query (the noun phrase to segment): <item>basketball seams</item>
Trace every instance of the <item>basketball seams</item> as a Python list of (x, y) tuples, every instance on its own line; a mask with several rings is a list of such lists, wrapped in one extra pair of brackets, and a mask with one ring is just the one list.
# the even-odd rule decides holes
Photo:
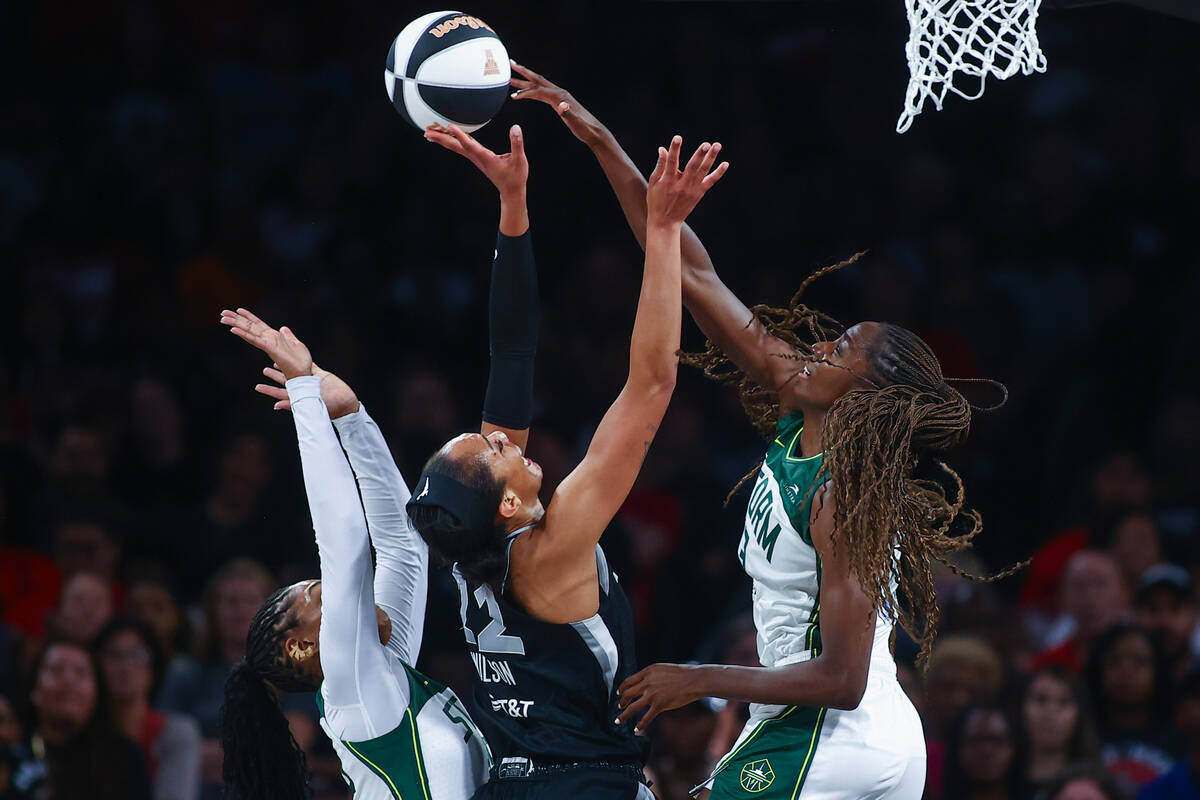
[[(457, 124), (465, 131), (470, 132), (485, 124), (507, 100), (511, 73), (507, 50), (498, 36), (484, 21), (457, 11), (442, 11), (427, 14), (409, 24), (393, 41), (385, 63), (385, 88), (394, 107), (407, 122), (420, 129), (433, 125)], [(458, 19), (458, 23), (451, 29), (444, 26)], [(442, 34), (435, 37), (429, 32), (435, 28)]]

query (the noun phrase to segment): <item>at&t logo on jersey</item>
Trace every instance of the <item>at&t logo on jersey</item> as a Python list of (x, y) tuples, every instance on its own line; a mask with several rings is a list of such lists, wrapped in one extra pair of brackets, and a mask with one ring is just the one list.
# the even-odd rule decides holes
[(514, 718), (528, 718), (530, 706), (534, 705), (534, 701), (513, 699), (493, 698), (491, 701), (492, 710), (498, 712), (502, 712)]
[(775, 778), (775, 774), (768, 760), (764, 759), (747, 763), (742, 768), (740, 776), (740, 784), (747, 792), (756, 793), (764, 791), (772, 784)]

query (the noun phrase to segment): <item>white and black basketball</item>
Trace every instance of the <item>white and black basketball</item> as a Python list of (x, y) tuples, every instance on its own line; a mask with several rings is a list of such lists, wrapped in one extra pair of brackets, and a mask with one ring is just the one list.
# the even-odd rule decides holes
[(509, 94), (510, 64), (506, 49), (493, 30), (483, 20), (455, 11), (441, 11), (424, 15), (407, 25), (395, 39), (387, 56), (385, 71), (385, 86), (394, 108), (410, 123), (422, 130), (431, 125), (448, 126), (453, 123), (468, 132), (478, 129), (496, 114)]

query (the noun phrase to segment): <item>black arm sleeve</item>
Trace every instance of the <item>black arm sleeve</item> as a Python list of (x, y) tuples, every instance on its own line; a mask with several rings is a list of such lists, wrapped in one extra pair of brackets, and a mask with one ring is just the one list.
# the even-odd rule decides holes
[(490, 370), (482, 416), (483, 421), (502, 427), (518, 430), (528, 429), (531, 421), (534, 365), (540, 320), (537, 279), (530, 231), (518, 237), (498, 236), (489, 297)]

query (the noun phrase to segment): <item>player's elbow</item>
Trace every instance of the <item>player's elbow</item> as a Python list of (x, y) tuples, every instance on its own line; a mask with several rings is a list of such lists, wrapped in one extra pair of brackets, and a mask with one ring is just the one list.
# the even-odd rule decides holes
[(642, 402), (652, 403), (657, 402), (664, 404), (668, 403), (676, 387), (678, 367), (678, 361), (676, 357), (672, 363), (648, 364), (644, 371), (631, 371), (627, 386), (635, 391), (637, 395), (641, 397)]
[(832, 708), (851, 711), (857, 709), (860, 704), (865, 693), (865, 680), (860, 683), (851, 684), (849, 683), (838, 688), (833, 702), (829, 704)]
[(831, 681), (829, 701), (826, 706), (841, 710), (855, 710), (860, 704), (865, 693), (867, 681), (867, 668), (860, 669), (852, 667), (842, 667), (836, 669)]
[(676, 387), (677, 380), (678, 364), (677, 360), (662, 366), (653, 377), (652, 381), (647, 389), (648, 394), (664, 398), (669, 401)]

